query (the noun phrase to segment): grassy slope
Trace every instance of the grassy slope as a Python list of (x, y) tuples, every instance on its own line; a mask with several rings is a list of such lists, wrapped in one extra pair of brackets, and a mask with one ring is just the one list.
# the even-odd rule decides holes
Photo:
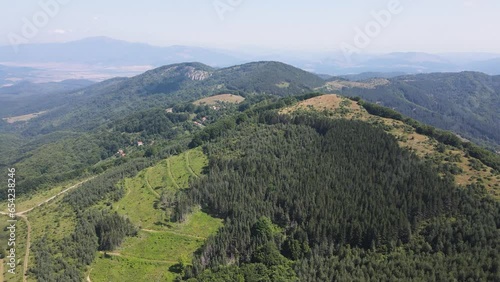
[[(464, 152), (450, 146), (445, 146), (444, 152), (438, 152), (436, 148), (438, 141), (423, 135), (416, 133), (412, 127), (400, 121), (371, 115), (365, 110), (354, 102), (346, 98), (335, 95), (323, 95), (306, 100), (286, 109), (282, 110), (282, 113), (288, 113), (299, 110), (310, 110), (327, 111), (332, 118), (337, 118), (358, 119), (382, 126), (384, 130), (396, 137), (401, 147), (407, 148), (415, 153), (420, 157), (434, 161), (442, 164), (455, 165), (464, 171), (454, 176), (455, 180), (458, 185), (465, 185), (475, 183), (483, 184), (493, 197), (500, 200), (500, 175), (495, 174), (491, 168), (483, 164), (478, 160), (470, 156), (466, 156)], [(459, 155), (459, 161), (452, 161), (446, 160), (455, 155)], [(474, 168), (473, 163), (477, 162), (481, 163), (481, 169)]]
[(162, 191), (174, 191), (188, 187), (189, 177), (196, 177), (202, 173), (202, 168), (207, 165), (207, 160), (200, 148), (197, 148), (163, 161), (153, 167), (144, 170), (133, 179), (125, 179), (126, 195), (112, 207), (123, 215), (128, 217), (135, 225), (141, 227), (138, 236), (126, 239), (119, 249), (106, 255), (101, 253), (90, 269), (90, 277), (93, 282), (106, 281), (171, 281), (176, 277), (175, 266), (180, 259), (189, 263), (192, 255), (203, 243), (205, 238), (216, 232), (222, 225), (221, 220), (212, 218), (197, 208), (183, 224), (166, 222), (163, 210), (155, 208), (155, 203)]
[[(476, 72), (462, 72), (460, 73), (440, 73), (409, 75), (392, 78), (385, 84), (380, 84), (376, 87), (368, 87), (374, 80), (366, 82), (352, 82), (338, 81), (330, 82), (319, 91), (326, 91), (330, 93), (340, 93), (345, 96), (360, 97), (365, 100), (374, 103), (379, 102), (386, 107), (391, 108), (407, 116), (429, 125), (446, 130), (451, 130), (472, 141), (499, 150), (500, 142), (500, 129), (498, 108), (500, 104), (500, 81), (498, 76), (489, 76), (485, 74)], [(332, 83), (338, 85), (332, 88)]]
[(198, 105), (215, 105), (219, 103), (219, 102), (236, 103), (240, 103), (242, 102), (246, 99), (242, 97), (237, 95), (227, 94), (222, 94), (213, 96), (203, 98), (194, 102), (193, 103), (193, 104)]

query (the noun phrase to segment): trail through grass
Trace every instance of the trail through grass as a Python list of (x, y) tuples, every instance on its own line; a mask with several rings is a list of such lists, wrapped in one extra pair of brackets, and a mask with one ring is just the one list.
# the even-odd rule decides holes
[(195, 251), (202, 246), (206, 238), (215, 233), (222, 225), (222, 220), (214, 218), (195, 207), (192, 212), (183, 223), (169, 222), (165, 210), (160, 208), (160, 195), (165, 192), (173, 194), (178, 191), (189, 187), (189, 181), (202, 176), (203, 170), (207, 165), (208, 161), (201, 148), (196, 148), (160, 162), (156, 165), (140, 172), (136, 177), (125, 179), (123, 183), (126, 190), (125, 196), (118, 202), (113, 207), (118, 213), (130, 219), (140, 230), (137, 236), (127, 238), (118, 249), (107, 255), (101, 254), (91, 267), (90, 278), (92, 282), (109, 281), (173, 281), (178, 274), (175, 266), (180, 259), (189, 262)]

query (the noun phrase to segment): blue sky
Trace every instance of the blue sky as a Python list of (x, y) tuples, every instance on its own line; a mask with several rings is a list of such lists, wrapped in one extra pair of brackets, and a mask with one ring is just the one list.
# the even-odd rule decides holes
[[(448, 52), (491, 52), (500, 53), (500, 0), (353, 0), (345, 1), (319, 0), (313, 1), (295, 0), (176, 0), (123, 1), (113, 0), (100, 1), (90, 0), (56, 0), (14, 1), (0, 0), (0, 45), (8, 45), (13, 37), (29, 43), (46, 42), (61, 42), (96, 36), (105, 36), (135, 42), (143, 42), (161, 46), (176, 45), (190, 45), (231, 49), (240, 48), (264, 48), (309, 51), (338, 51), (344, 43), (356, 48), (355, 39), (359, 35), (357, 29), (364, 30), (375, 21), (380, 27), (369, 40), (369, 44), (363, 45), (360, 51), (370, 53), (401, 51)], [(52, 3), (58, 4), (58, 10), (45, 21), (41, 15), (45, 11), (39, 3)], [(384, 28), (375, 18), (371, 12), (388, 11), (392, 18)], [(28, 37), (22, 35), (27, 21), (34, 24), (37, 30)], [(399, 2), (399, 13), (390, 13), (388, 6), (391, 1)], [(39, 15), (39, 24), (33, 17)], [(53, 1), (68, 2), (64, 4)]]

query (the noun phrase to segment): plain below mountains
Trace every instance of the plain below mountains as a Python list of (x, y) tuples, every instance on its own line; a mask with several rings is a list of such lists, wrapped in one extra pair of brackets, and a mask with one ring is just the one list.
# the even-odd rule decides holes
[[(155, 46), (147, 44), (130, 42), (104, 37), (93, 37), (74, 41), (59, 43), (28, 44), (18, 46), (18, 52), (14, 52), (13, 46), (0, 46), (0, 63), (8, 63), (15, 66), (34, 66), (35, 63), (47, 67), (55, 64), (61, 66), (71, 66), (80, 65), (89, 68), (95, 68), (94, 72), (105, 74), (113, 73), (118, 77), (121, 69), (133, 66), (148, 66), (152, 68), (164, 65), (193, 61), (201, 62), (214, 67), (226, 67), (254, 61), (265, 61), (274, 60), (281, 61), (311, 72), (333, 75), (346, 75), (367, 72), (381, 72), (388, 73), (401, 72), (413, 74), (418, 73), (443, 72), (478, 71), (494, 75), (500, 73), (500, 54), (490, 53), (455, 53), (433, 54), (418, 52), (398, 52), (383, 54), (355, 54), (348, 59), (342, 52), (299, 52), (267, 50), (253, 48), (245, 51), (226, 50), (213, 48), (205, 48), (190, 46)], [(130, 73), (139, 74), (142, 69), (130, 69)]]

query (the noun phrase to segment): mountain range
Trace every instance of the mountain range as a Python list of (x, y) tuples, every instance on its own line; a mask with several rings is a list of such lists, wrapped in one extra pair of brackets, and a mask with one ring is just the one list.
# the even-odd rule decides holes
[[(224, 68), (215, 68), (199, 63), (185, 63), (163, 66), (130, 78), (113, 78), (84, 88), (89, 82), (67, 81), (65, 88), (71, 82), (75, 90), (68, 93), (53, 93), (39, 96), (40, 99), (25, 98), (2, 94), (9, 103), (1, 106), (3, 118), (45, 111), (49, 112), (26, 124), (24, 132), (35, 135), (41, 132), (50, 132), (70, 128), (92, 129), (105, 122), (130, 110), (139, 110), (161, 105), (167, 108), (176, 101), (182, 100), (187, 101), (222, 93), (230, 93), (246, 96), (257, 94), (288, 96), (318, 91), (326, 93), (336, 93), (353, 97), (357, 96), (369, 101), (387, 106), (424, 123), (455, 132), (465, 138), (492, 148), (497, 148), (500, 144), (499, 128), (500, 112), (500, 77), (474, 72), (423, 74), (370, 79), (362, 81), (349, 81), (342, 77), (333, 77), (326, 79), (286, 64), (275, 62), (256, 62)], [(26, 83), (24, 91), (35, 88)], [(52, 89), (56, 89), (54, 85), (46, 84)]]
[[(146, 70), (165, 65), (193, 61), (199, 62), (218, 68), (241, 64), (256, 61), (270, 60), (283, 62), (314, 73), (332, 75), (349, 75), (369, 72), (388, 73), (402, 73), (411, 74), (420, 73), (474, 71), (483, 72), (491, 75), (500, 74), (499, 60), (500, 54), (482, 53), (455, 53), (433, 54), (418, 52), (404, 52), (384, 54), (355, 54), (348, 59), (340, 52), (317, 52), (313, 54), (308, 53), (265, 50), (243, 52), (211, 48), (204, 48), (189, 46), (174, 46), (162, 47), (141, 43), (134, 43), (103, 37), (94, 37), (65, 43), (49, 43), (20, 45), (17, 53), (9, 46), (0, 46), (0, 63), (9, 67), (22, 66), (33, 67), (20, 75), (5, 77), (0, 71), (0, 80), (11, 79), (28, 79), (45, 81), (51, 81), (63, 76), (61, 69), (66, 70), (66, 79), (83, 79), (100, 80), (117, 76), (134, 76)], [(50, 75), (56, 71), (58, 75)], [(32, 77), (35, 69), (37, 74)]]
[[(495, 281), (500, 279), (500, 235), (500, 156), (492, 151), (500, 145), (498, 126), (500, 102), (500, 77), (477, 72), (381, 75), (377, 72), (345, 77), (318, 75), (277, 61), (260, 61), (217, 68), (198, 62), (168, 64), (131, 77), (117, 77), (96, 83), (86, 80), (68, 80), (40, 84), (24, 82), (0, 88), (8, 104), (0, 103), (0, 171), (15, 168), (7, 177), (16, 177), (17, 255), (23, 258), (11, 280), (64, 281), (347, 281), (362, 280), (387, 281), (433, 280), (438, 281)], [(0, 228), (7, 230), (7, 209), (0, 212)], [(8, 233), (0, 233), (0, 244), (7, 245)], [(0, 189), (0, 199), (8, 200), (8, 189)], [(8, 255), (10, 250), (0, 249), (0, 260)]]

